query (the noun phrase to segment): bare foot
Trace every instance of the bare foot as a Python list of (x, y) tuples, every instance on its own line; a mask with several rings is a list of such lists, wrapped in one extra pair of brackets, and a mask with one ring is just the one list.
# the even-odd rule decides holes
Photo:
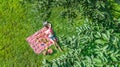
[(47, 51), (43, 51), (43, 55), (47, 55)]

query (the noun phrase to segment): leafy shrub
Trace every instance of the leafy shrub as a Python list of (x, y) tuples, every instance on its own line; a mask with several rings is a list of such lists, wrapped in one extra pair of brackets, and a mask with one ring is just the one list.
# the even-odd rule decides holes
[[(120, 60), (119, 58), (120, 54), (119, 55), (120, 51), (120, 42), (119, 44), (120, 40), (120, 36), (119, 38), (120, 35), (114, 31), (114, 29), (105, 30), (104, 28), (103, 28), (96, 30), (96, 26), (92, 26), (85, 24), (79, 27), (77, 27), (77, 29), (78, 35), (75, 35), (71, 37), (61, 37), (62, 39), (60, 40), (62, 45), (69, 47), (72, 50), (70, 51), (64, 55), (63, 55), (59, 58), (55, 59), (52, 63), (51, 61), (49, 65), (53, 67), (74, 67), (72, 66), (76, 67), (80, 67), (87, 66), (85, 67), (94, 66), (101, 66), (99, 67), (108, 66), (119, 66)], [(77, 41), (79, 42), (76, 42)]]
[[(77, 6), (76, 6), (78, 9), (75, 8), (74, 4), (72, 4), (75, 10), (79, 10), (81, 13), (81, 15), (85, 17), (85, 21), (83, 25), (79, 27), (76, 28), (76, 32), (77, 32), (75, 35), (68, 37), (63, 36), (59, 37), (60, 44), (61, 44), (66, 47), (68, 47), (72, 50), (69, 52), (57, 59), (53, 60), (54, 61), (50, 63), (51, 66), (60, 67), (86, 67), (93, 66), (97, 67), (116, 66), (120, 66), (119, 62), (120, 60), (119, 58), (120, 54), (119, 55), (120, 51), (119, 49), (120, 47), (120, 36), (118, 32), (119, 31), (118, 24), (118, 20), (117, 22), (113, 19), (114, 17), (112, 13), (112, 9), (111, 1), (108, 0), (104, 1), (105, 0), (95, 1), (85, 0), (79, 1), (79, 0), (77, 1), (81, 4), (77, 4)], [(71, 6), (67, 6), (67, 3), (65, 7), (65, 8), (72, 9)], [(71, 4), (72, 1), (68, 1), (71, 2), (68, 4)], [(66, 0), (65, 4), (67, 2)], [(79, 7), (81, 8), (78, 8)]]

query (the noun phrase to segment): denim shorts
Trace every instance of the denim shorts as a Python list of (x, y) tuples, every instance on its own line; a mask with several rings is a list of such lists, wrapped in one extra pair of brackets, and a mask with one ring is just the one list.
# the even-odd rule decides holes
[(55, 40), (55, 36), (53, 35), (49, 37), (50, 39)]

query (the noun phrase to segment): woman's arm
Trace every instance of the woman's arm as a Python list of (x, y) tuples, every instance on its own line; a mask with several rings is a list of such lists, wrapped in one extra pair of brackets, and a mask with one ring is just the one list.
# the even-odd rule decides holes
[(48, 24), (49, 28), (51, 28), (51, 24), (49, 22)]

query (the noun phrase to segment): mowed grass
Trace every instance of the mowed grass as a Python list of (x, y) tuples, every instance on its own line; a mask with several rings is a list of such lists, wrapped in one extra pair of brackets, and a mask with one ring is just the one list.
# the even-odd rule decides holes
[[(68, 48), (63, 48), (63, 45), (62, 47), (64, 51), (62, 52), (55, 50), (53, 45), (52, 48), (54, 49), (54, 53), (52, 55), (44, 56), (41, 54), (38, 55), (34, 53), (30, 46), (29, 45), (26, 41), (25, 39), (29, 36), (33, 34), (37, 31), (42, 28), (42, 17), (38, 16), (40, 15), (40, 12), (39, 11), (35, 11), (32, 4), (30, 3), (24, 3), (26, 4), (21, 3), (22, 0), (21, 1), (17, 0), (10, 0), (4, 1), (6, 0), (0, 0), (0, 34), (0, 67), (38, 67), (42, 66), (42, 61), (43, 59), (47, 59), (47, 60), (51, 61), (56, 58), (62, 55), (68, 51)], [(63, 9), (64, 8), (61, 7), (57, 8), (53, 8), (52, 11), (50, 18), (48, 20), (52, 25), (55, 32), (58, 37), (63, 36), (61, 35), (69, 36), (75, 34), (73, 33), (74, 31), (76, 26), (80, 25), (82, 21), (77, 21), (81, 18), (79, 16), (73, 21), (77, 22), (72, 26), (70, 25), (69, 20), (70, 19), (61, 18), (60, 14)]]

